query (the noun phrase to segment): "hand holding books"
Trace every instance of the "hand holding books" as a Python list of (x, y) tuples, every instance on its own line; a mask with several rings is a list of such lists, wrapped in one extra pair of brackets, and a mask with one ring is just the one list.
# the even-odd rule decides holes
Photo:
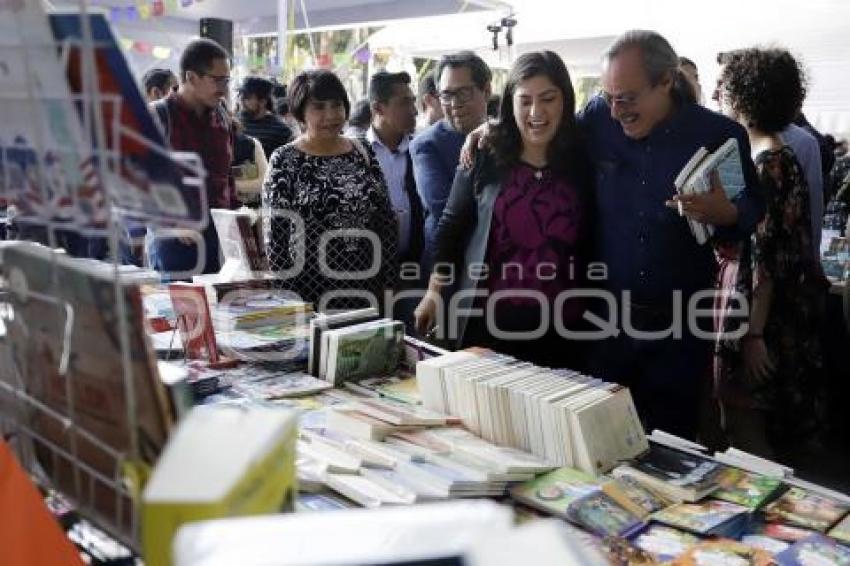
[(746, 187), (746, 180), (743, 171), (743, 158), (736, 138), (730, 138), (714, 152), (704, 147), (699, 148), (679, 173), (674, 182), (677, 194), (665, 204), (669, 207), (677, 208), (680, 215), (686, 217), (691, 231), (700, 245), (705, 244), (713, 234), (715, 226), (733, 226), (738, 220), (738, 209), (732, 202)]
[(686, 216), (698, 222), (720, 226), (731, 226), (737, 222), (738, 211), (734, 204), (730, 201), (722, 184), (718, 172), (714, 170), (710, 176), (711, 187), (709, 191), (702, 193), (678, 194), (673, 196), (672, 200), (667, 201), (666, 205), (671, 208), (677, 208), (681, 216)]

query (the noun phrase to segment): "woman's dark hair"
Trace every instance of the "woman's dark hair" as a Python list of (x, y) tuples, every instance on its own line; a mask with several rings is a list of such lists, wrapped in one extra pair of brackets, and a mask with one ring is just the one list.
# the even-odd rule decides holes
[(723, 86), (723, 96), (728, 96), (732, 108), (746, 118), (754, 128), (766, 133), (775, 133), (781, 131), (791, 123), (799, 113), (806, 94), (806, 79), (801, 65), (787, 50), (776, 48), (765, 49), (755, 48), (748, 48), (726, 53), (724, 57), (725, 65), (719, 78)]
[(545, 76), (561, 91), (563, 100), (563, 109), (561, 121), (547, 151), (547, 160), (551, 168), (559, 173), (574, 177), (577, 182), (584, 173), (580, 168), (581, 144), (575, 116), (575, 96), (569, 73), (561, 58), (553, 51), (540, 51), (523, 54), (515, 62), (509, 73), (500, 103), (498, 121), (491, 129), (491, 151), (499, 167), (508, 168), (519, 162), (523, 143), (516, 121), (513, 100), (514, 92), (521, 82), (538, 76)]
[(326, 70), (310, 70), (299, 73), (292, 81), (289, 86), (289, 101), (292, 114), (298, 121), (303, 123), (307, 104), (310, 100), (323, 101), (336, 100), (342, 102), (345, 109), (346, 120), (350, 113), (350, 102), (346, 91), (341, 81), (333, 72)]

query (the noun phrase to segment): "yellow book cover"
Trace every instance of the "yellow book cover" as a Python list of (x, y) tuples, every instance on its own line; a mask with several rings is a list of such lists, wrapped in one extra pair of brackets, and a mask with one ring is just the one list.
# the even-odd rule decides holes
[(292, 510), (296, 493), (295, 446), (297, 435), (296, 412), (274, 408), (210, 406), (195, 408), (184, 420), (166, 447), (144, 491), (142, 501), (142, 541), (146, 563), (152, 566), (163, 566), (171, 563), (171, 543), (179, 528), (186, 523), (217, 518), (270, 513)]

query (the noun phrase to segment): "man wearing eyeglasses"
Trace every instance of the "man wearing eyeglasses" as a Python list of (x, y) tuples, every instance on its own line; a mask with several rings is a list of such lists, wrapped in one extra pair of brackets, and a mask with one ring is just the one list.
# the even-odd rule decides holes
[(439, 62), (434, 74), (444, 118), (419, 133), (410, 144), (410, 148), (416, 185), (427, 210), (425, 226), (425, 248), (422, 261), (423, 272), (429, 273), (432, 266), (436, 239), (436, 229), (449, 195), (459, 161), (460, 151), (466, 135), (486, 121), (486, 105), (491, 93), (491, 71), (481, 58), (469, 51), (444, 56)]
[[(621, 35), (603, 56), (602, 93), (590, 101), (579, 117), (596, 174), (596, 218), (598, 259), (607, 264), (607, 289), (619, 302), (618, 327), (624, 327), (627, 313), (631, 327), (642, 332), (657, 332), (662, 338), (635, 338), (635, 333), (627, 331), (599, 343), (591, 371), (595, 376), (631, 387), (640, 415), (647, 425), (689, 438), (696, 437), (701, 392), (711, 366), (713, 341), (696, 337), (688, 320), (691, 299), (697, 292), (714, 289), (716, 266), (712, 245), (699, 245), (676, 208), (695, 220), (716, 225), (715, 241), (738, 242), (748, 238), (765, 211), (750, 153), (750, 144), (742, 126), (691, 101), (677, 55), (668, 42), (657, 33), (637, 30)], [(691, 157), (702, 145), (712, 152), (730, 138), (737, 139), (747, 187), (731, 201), (717, 179), (709, 192), (677, 198), (673, 181)], [(681, 293), (681, 336), (663, 333), (676, 325), (676, 293)], [(711, 332), (710, 318), (698, 327)], [(698, 308), (712, 308), (710, 299)]]
[[(208, 39), (198, 39), (188, 44), (180, 58), (180, 85), (178, 90), (152, 105), (160, 121), (171, 149), (197, 153), (201, 158), (206, 174), (207, 208), (234, 208), (236, 203), (234, 180), (231, 173), (232, 149), (232, 131), (230, 119), (224, 106), (230, 80), (229, 55), (220, 45)], [(176, 238), (154, 238), (149, 250), (152, 267), (168, 278), (187, 279), (199, 263), (203, 273), (217, 272), (220, 268), (218, 239), (212, 220), (201, 234), (203, 246), (194, 238), (188, 236)], [(199, 261), (200, 251), (203, 261)]]

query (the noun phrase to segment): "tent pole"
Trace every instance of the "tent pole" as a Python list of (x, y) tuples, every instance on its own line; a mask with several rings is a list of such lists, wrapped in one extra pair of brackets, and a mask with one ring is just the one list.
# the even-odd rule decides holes
[(278, 72), (285, 77), (287, 62), (287, 39), (289, 24), (289, 3), (293, 0), (278, 0), (277, 5), (277, 51), (276, 49)]

